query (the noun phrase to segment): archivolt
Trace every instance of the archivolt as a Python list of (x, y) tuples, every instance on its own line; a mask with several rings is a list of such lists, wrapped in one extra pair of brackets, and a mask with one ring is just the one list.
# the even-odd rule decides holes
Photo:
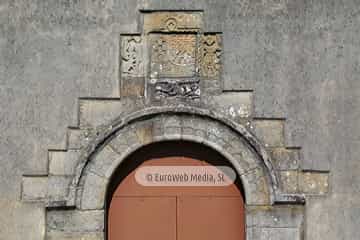
[(120, 117), (110, 124), (97, 130), (93, 135), (93, 139), (83, 151), (79, 160), (75, 175), (70, 187), (67, 202), (68, 206), (74, 204), (81, 209), (103, 209), (106, 191), (111, 175), (128, 155), (149, 143), (167, 140), (186, 140), (204, 144), (216, 150), (228, 159), (237, 171), (241, 179), (245, 193), (246, 205), (264, 205), (273, 204), (277, 198), (278, 183), (276, 175), (269, 157), (265, 149), (255, 136), (243, 126), (219, 114), (209, 110), (193, 107), (177, 106), (175, 107), (151, 107)]

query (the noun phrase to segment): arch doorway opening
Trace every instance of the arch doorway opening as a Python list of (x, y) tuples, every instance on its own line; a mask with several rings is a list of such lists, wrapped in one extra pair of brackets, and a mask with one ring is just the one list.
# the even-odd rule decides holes
[(234, 240), (245, 240), (245, 211), (243, 193), (239, 176), (232, 185), (224, 186), (144, 186), (138, 183), (135, 178), (136, 171), (140, 168), (146, 166), (227, 166), (232, 167), (230, 163), (218, 152), (201, 144), (184, 141), (170, 141), (151, 144), (140, 149), (129, 156), (119, 167), (112, 177), (107, 196), (107, 212), (106, 217), (107, 225), (106, 234), (108, 240), (217, 240), (221, 239)]

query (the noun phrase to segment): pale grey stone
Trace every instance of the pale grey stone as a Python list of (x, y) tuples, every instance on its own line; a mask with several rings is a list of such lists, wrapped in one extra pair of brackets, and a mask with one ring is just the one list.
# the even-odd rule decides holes
[(300, 149), (296, 148), (271, 148), (269, 150), (274, 166), (277, 170), (297, 170), (299, 169), (301, 164)]
[(49, 176), (47, 186), (46, 198), (51, 202), (54, 201), (64, 201), (66, 198), (68, 193), (68, 189), (71, 181), (72, 181), (72, 176)]
[(22, 190), (21, 199), (24, 201), (44, 201), (47, 195), (48, 178), (39, 176), (40, 177), (34, 176), (35, 177), (30, 176), (28, 177), (23, 177), (22, 182)]
[(27, 203), (21, 202), (14, 200), (8, 200), (0, 199), (0, 207), (1, 211), (0, 218), (0, 235), (2, 239), (13, 240), (22, 239), (35, 240), (44, 239), (45, 235), (45, 209), (43, 204), (31, 203)]
[(329, 189), (329, 174), (327, 173), (313, 172), (302, 172), (299, 176), (299, 187), (300, 191), (306, 194), (318, 194), (322, 195), (328, 193)]
[(85, 240), (104, 240), (104, 232), (90, 232), (92, 233), (86, 232), (70, 232), (72, 233), (64, 232), (48, 232), (46, 238), (46, 240), (80, 240), (78, 239)]
[(231, 118), (237, 119), (240, 118), (249, 118), (252, 114), (253, 109), (252, 102), (252, 92), (226, 92), (214, 97), (216, 104), (221, 108), (216, 110), (222, 112)]
[(290, 194), (299, 192), (299, 172), (297, 171), (279, 171), (278, 174), (280, 179), (281, 189), (284, 193), (288, 193)]
[(246, 221), (248, 227), (265, 228), (299, 228), (303, 225), (304, 219), (304, 207), (300, 206), (282, 205), (278, 206), (246, 206)]
[(284, 122), (283, 120), (269, 119), (259, 119), (252, 122), (253, 128), (253, 130), (255, 134), (266, 147), (279, 147), (284, 146)]
[(80, 151), (76, 150), (70, 150), (66, 151), (49, 151), (49, 174), (52, 175), (73, 175), (75, 170), (75, 168), (78, 162), (78, 159), (80, 155)]
[(46, 221), (47, 231), (48, 233), (55, 232), (73, 233), (82, 232), (99, 232), (103, 231), (104, 227), (104, 211), (100, 210), (81, 211), (75, 210), (52, 210), (47, 212)]
[(247, 228), (247, 233), (248, 239), (265, 240), (301, 240), (302, 238), (301, 230), (297, 228)]
[(108, 178), (111, 176), (108, 174), (112, 174), (109, 170), (115, 161), (116, 162), (120, 157), (121, 159), (121, 155), (113, 150), (109, 145), (107, 145), (98, 151), (89, 164), (89, 170), (98, 175)]
[(108, 180), (91, 172), (88, 172), (86, 176), (84, 176), (84, 185), (80, 196), (81, 200), (79, 208), (83, 210), (102, 209), (104, 208), (105, 202), (105, 198), (107, 187)]

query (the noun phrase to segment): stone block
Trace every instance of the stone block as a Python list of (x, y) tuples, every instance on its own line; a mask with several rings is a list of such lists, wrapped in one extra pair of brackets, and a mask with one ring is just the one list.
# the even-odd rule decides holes
[(104, 208), (106, 191), (108, 182), (106, 178), (97, 175), (89, 171), (88, 171), (86, 176), (85, 176), (83, 182), (84, 180), (81, 196), (81, 203), (79, 207), (83, 210), (102, 209)]
[(301, 240), (302, 238), (302, 233), (301, 229), (295, 228), (271, 228), (268, 227), (264, 228), (247, 228), (247, 239), (266, 240)]
[(196, 70), (196, 43), (197, 39), (195, 34), (150, 34), (150, 50), (151, 54), (150, 67), (150, 79), (156, 79), (166, 77), (194, 77)]
[(251, 117), (252, 113), (253, 106), (252, 105), (252, 92), (225, 92), (220, 95), (216, 96), (214, 96), (215, 104), (218, 106), (217, 110), (225, 115), (234, 119), (243, 118), (247, 118)]
[(73, 175), (77, 164), (80, 153), (80, 151), (76, 150), (61, 151), (51, 150), (48, 152), (49, 162), (49, 174), (52, 175)]
[(202, 28), (203, 24), (202, 18), (203, 16), (202, 12), (198, 11), (190, 12), (175, 12), (171, 11), (171, 12), (162, 11), (160, 12), (156, 12), (144, 13), (143, 18), (143, 30), (145, 33), (154, 32), (189, 32), (194, 31), (194, 32), (198, 31)]
[(305, 194), (311, 194), (320, 195), (328, 193), (329, 189), (329, 174), (325, 172), (301, 172), (299, 175), (299, 187), (301, 192)]
[(22, 188), (21, 199), (24, 201), (44, 201), (47, 195), (48, 177), (42, 176), (27, 176), (22, 178)]
[(108, 145), (103, 148), (98, 150), (98, 151), (95, 155), (91, 160), (88, 166), (89, 170), (94, 173), (100, 176), (102, 176), (108, 178), (110, 177), (112, 173), (112, 169), (111, 167), (121, 156), (116, 152)]
[(59, 201), (64, 201), (66, 198), (68, 191), (68, 189), (72, 179), (72, 176), (49, 176), (48, 180), (47, 191), (47, 195), (46, 193), (47, 198), (50, 202)]
[(63, 232), (58, 232), (52, 231), (47, 233), (46, 240), (80, 240), (78, 239), (85, 240), (104, 240), (104, 232), (73, 232), (69, 233)]
[(200, 83), (201, 87), (201, 98), (202, 102), (203, 102), (210, 105), (211, 106), (209, 103), (209, 100), (205, 97), (210, 97), (219, 95), (223, 93), (223, 81), (220, 76), (212, 78), (206, 79), (208, 78), (202, 78)]
[(14, 200), (5, 200), (0, 198), (0, 207), (1, 211), (0, 220), (0, 239), (13, 240), (23, 239), (32, 240), (43, 240), (45, 237), (45, 208), (43, 203), (35, 204), (37, 203), (29, 203), (21, 202)]
[(99, 126), (100, 125), (105, 125), (109, 124), (117, 117), (122, 113), (127, 112), (134, 110), (137, 105), (135, 100), (116, 100), (108, 99), (104, 100), (90, 99), (80, 99), (79, 103), (80, 107), (80, 127), (82, 128)]
[(299, 228), (302, 226), (304, 219), (304, 207), (302, 206), (280, 205), (282, 206), (246, 206), (246, 221), (248, 227), (261, 228)]
[(182, 131), (182, 122), (181, 117), (177, 116), (173, 115), (175, 116), (170, 116), (164, 117), (162, 123), (164, 135), (165, 137), (168, 136), (177, 136), (180, 138)]
[(136, 78), (128, 78), (125, 77), (121, 79), (121, 86), (120, 93), (121, 97), (142, 97), (144, 96), (145, 88), (145, 79), (143, 78), (138, 77)]
[(75, 233), (80, 232), (102, 232), (104, 229), (104, 210), (77, 211), (79, 210), (49, 210), (47, 213), (46, 220), (47, 230), (47, 234), (51, 235), (52, 232)]
[(138, 35), (122, 35), (121, 38), (120, 57), (121, 55), (121, 78), (125, 78), (132, 77), (130, 78), (139, 77), (144, 77), (144, 68), (146, 63), (144, 61), (144, 50), (142, 37)]
[(138, 140), (140, 144), (145, 145), (152, 142), (153, 138), (153, 127), (152, 122), (149, 121), (142, 123), (135, 129)]
[[(147, 86), (147, 95), (148, 99), (152, 104), (161, 105), (166, 105), (173, 104), (175, 100), (180, 103), (180, 102), (194, 105), (199, 104), (200, 94), (201, 96), (200, 79), (197, 77), (186, 78), (182, 77), (167, 77), (165, 78), (153, 78), (148, 81)], [(179, 72), (175, 74), (183, 74)], [(182, 68), (186, 66), (181, 66)]]
[(266, 148), (267, 147), (280, 147), (284, 146), (284, 120), (280, 119), (255, 119), (252, 124), (253, 126), (253, 130), (257, 138), (259, 138), (261, 142), (262, 141)]
[(269, 149), (269, 150), (274, 167), (278, 170), (298, 170), (299, 168), (301, 159), (300, 154), (300, 149), (298, 148), (285, 148), (281, 147), (283, 148), (273, 148)]
[(221, 62), (222, 54), (222, 38), (221, 34), (210, 33), (200, 35), (198, 53), (199, 75), (203, 78), (212, 79), (216, 79), (221, 76), (222, 66), (222, 60)]
[(71, 150), (78, 150), (82, 148), (88, 144), (90, 140), (91, 133), (89, 129), (85, 129), (69, 128), (67, 134), (67, 148)]
[(280, 178), (280, 182), (282, 190), (285, 193), (298, 193), (299, 189), (299, 182), (298, 184), (299, 179), (299, 175), (298, 171), (279, 171), (278, 173)]
[(208, 129), (208, 126), (204, 125), (204, 122), (199, 121), (198, 119), (187, 116), (183, 116), (185, 117), (182, 117), (182, 134), (191, 136), (191, 134), (193, 134), (201, 139), (201, 138), (205, 138), (207, 133), (206, 133)]
[(245, 188), (245, 194), (247, 197), (246, 203), (249, 205), (268, 205), (271, 203), (270, 194), (267, 183), (265, 178), (264, 173), (261, 169), (253, 169), (242, 174), (241, 177), (243, 183), (246, 187)]

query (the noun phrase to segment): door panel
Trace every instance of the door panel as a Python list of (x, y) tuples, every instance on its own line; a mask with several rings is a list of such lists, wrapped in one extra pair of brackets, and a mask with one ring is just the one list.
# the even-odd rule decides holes
[(109, 240), (115, 240), (176, 240), (176, 197), (117, 197), (112, 200), (109, 213)]
[[(244, 209), (244, 202), (240, 190), (235, 184), (225, 187), (198, 186), (194, 187), (147, 187), (139, 185), (135, 179), (135, 169), (126, 176), (114, 191), (108, 213), (108, 240), (217, 240), (221, 239), (232, 240), (245, 240)], [(209, 163), (203, 160), (180, 156), (168, 156), (163, 158), (153, 158), (144, 162), (138, 167), (145, 166), (209, 166)]]
[[(199, 196), (209, 196), (207, 195), (216, 196), (240, 196), (241, 194), (235, 183), (228, 186), (210, 186), (202, 187), (198, 186), (188, 187), (169, 187), (161, 186), (163, 187), (144, 186), (140, 185), (135, 179), (135, 170), (128, 175), (121, 183), (112, 196), (118, 197), (119, 196), (178, 196), (182, 195)], [(186, 157), (166, 157), (162, 158), (158, 158), (149, 160), (142, 163), (138, 168), (145, 166), (210, 166), (210, 164), (205, 161), (201, 161), (199, 160)]]
[(241, 198), (237, 197), (179, 197), (177, 203), (177, 220), (178, 236), (177, 240), (217, 240), (221, 239), (232, 240), (244, 240), (244, 206)]

